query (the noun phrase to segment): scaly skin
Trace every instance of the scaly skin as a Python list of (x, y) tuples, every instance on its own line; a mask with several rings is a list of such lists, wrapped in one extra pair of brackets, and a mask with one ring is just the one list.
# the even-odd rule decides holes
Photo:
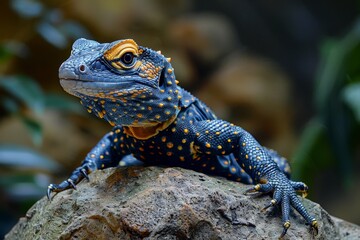
[[(67, 92), (78, 97), (89, 112), (108, 121), (114, 127), (88, 154), (80, 167), (74, 170), (69, 179), (59, 184), (49, 184), (47, 195), (50, 199), (51, 192), (59, 192), (71, 188), (76, 188), (76, 184), (93, 171), (119, 165), (132, 165), (141, 162), (154, 165), (177, 166), (220, 176), (226, 177), (231, 180), (257, 184), (246, 192), (273, 192), (273, 199), (264, 209), (278, 204), (282, 207), (283, 229), (280, 238), (284, 236), (290, 226), (289, 214), (291, 206), (297, 210), (316, 233), (318, 227), (316, 219), (307, 213), (295, 192), (307, 193), (307, 187), (304, 183), (289, 181), (290, 169), (286, 160), (273, 151), (261, 146), (250, 134), (240, 127), (218, 119), (207, 106), (189, 93), (178, 86), (169, 58), (165, 58), (161, 53), (139, 46), (130, 39), (101, 44), (95, 41), (80, 39), (74, 43), (70, 58), (63, 63), (59, 70), (60, 83)], [(123, 158), (131, 154), (133, 158)]]

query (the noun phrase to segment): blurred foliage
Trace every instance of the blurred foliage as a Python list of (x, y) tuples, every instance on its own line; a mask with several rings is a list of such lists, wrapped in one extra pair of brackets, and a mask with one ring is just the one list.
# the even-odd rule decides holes
[(360, 69), (358, 63), (358, 59), (360, 59), (360, 20), (358, 20), (351, 31), (347, 35), (340, 39), (329, 39), (323, 44), (322, 53), (322, 62), (317, 79), (317, 84), (314, 95), (317, 114), (310, 122), (306, 128), (301, 139), (300, 145), (294, 158), (294, 177), (309, 182), (315, 181), (320, 169), (324, 170), (329, 169), (336, 169), (336, 173), (346, 187), (353, 183), (354, 169), (354, 153), (359, 143), (360, 109)]
[[(61, 171), (61, 166), (52, 159), (26, 147), (6, 144), (8, 145), (0, 145), (0, 191), (1, 195), (0, 202), (0, 236), (6, 233), (12, 225), (16, 222), (20, 212), (24, 212), (38, 199), (44, 195), (46, 188), (49, 183), (49, 176), (43, 173), (55, 173)], [(0, 121), (11, 116), (18, 118), (26, 128), (35, 146), (41, 146), (43, 137), (43, 127), (39, 119), (47, 109), (82, 114), (81, 106), (68, 96), (45, 92), (35, 80), (25, 75), (17, 75), (0, 73), (0, 110), (1, 114)], [(62, 20), (61, 13), (58, 9), (49, 9), (39, 1), (33, 0), (11, 0), (10, 4), (13, 10), (18, 13), (20, 17), (35, 20), (34, 31), (55, 48), (65, 48), (75, 39), (81, 36), (88, 36), (87, 31), (79, 24), (70, 20)], [(0, 44), (0, 63), (2, 72), (13, 59), (18, 57), (26, 59), (29, 52), (26, 44), (12, 39), (8, 39)], [(15, 207), (9, 209), (9, 205)], [(23, 137), (24, 132), (19, 137)]]

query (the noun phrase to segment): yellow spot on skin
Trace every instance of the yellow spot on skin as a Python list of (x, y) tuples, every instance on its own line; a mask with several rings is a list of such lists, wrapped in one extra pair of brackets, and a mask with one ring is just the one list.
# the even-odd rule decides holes
[(103, 100), (100, 101), (101, 104), (105, 104), (105, 101)]
[(166, 116), (167, 115), (170, 115), (172, 113), (169, 111), (165, 111)]
[(158, 106), (162, 108), (164, 105), (163, 103), (159, 103), (159, 105)]
[(173, 99), (170, 97), (168, 97), (167, 100), (170, 101)]
[(104, 168), (106, 166), (103, 164), (102, 163), (101, 168)]
[(245, 157), (247, 159), (250, 157), (246, 154)]
[(200, 133), (197, 132), (196, 135), (198, 138), (200, 135)]
[(182, 156), (179, 157), (180, 161), (185, 161), (185, 158)]
[(114, 141), (115, 143), (118, 142), (118, 138), (115, 138)]
[(228, 165), (230, 163), (227, 161), (222, 162), (226, 165)]
[(232, 167), (231, 170), (231, 172), (235, 173), (236, 172), (236, 168)]
[(117, 134), (121, 132), (120, 131), (122, 130), (119, 129), (115, 130), (115, 134), (116, 132)]
[(151, 111), (152, 109), (152, 107), (150, 106), (148, 106), (148, 110)]
[(204, 168), (208, 165), (206, 164), (202, 164), (202, 168), (203, 166)]
[(138, 112), (137, 117), (142, 118), (143, 115), (140, 113), (139, 114)]
[(172, 128), (171, 130), (173, 133), (176, 132), (176, 128)]
[(171, 62), (172, 59), (169, 57), (170, 58), (166, 58), (167, 62)]
[(236, 135), (239, 133), (236, 131), (233, 133)]
[(176, 82), (174, 83), (179, 84), (179, 81), (177, 80), (174, 81)]
[(174, 71), (170, 68), (168, 69), (167, 70), (169, 74), (170, 74)]
[(166, 156), (170, 156), (168, 157), (172, 156), (172, 154), (174, 153), (170, 152), (165, 153), (168, 155)]
[(214, 167), (209, 168), (213, 171), (214, 169), (215, 171), (215, 167)]
[(246, 143), (244, 142), (243, 141), (242, 146), (246, 146)]
[(219, 135), (220, 135), (220, 132), (217, 132), (214, 134)]
[(261, 160), (262, 159), (258, 156), (257, 155), (257, 160)]
[(105, 157), (102, 155), (100, 155), (100, 159), (103, 159)]
[(141, 151), (144, 151), (144, 148), (143, 147), (139, 147), (140, 152)]
[(230, 143), (231, 141), (231, 139), (226, 139), (228, 140), (226, 141)]
[(250, 171), (252, 168), (251, 164), (249, 167)]
[(221, 147), (223, 146), (219, 145), (216, 147), (220, 150), (223, 148)]
[(94, 154), (89, 155), (92, 157), (90, 158), (95, 158), (97, 156)]
[(116, 108), (112, 108), (112, 111), (115, 112), (118, 110)]
[(180, 152), (183, 148), (180, 144), (177, 148)]
[(91, 109), (87, 109), (88, 113), (91, 113), (93, 111)]
[(165, 92), (165, 90), (161, 89), (160, 88), (160, 92), (163, 93)]
[(167, 148), (171, 148), (169, 149), (173, 148), (174, 144), (172, 142), (168, 142), (167, 144)]
[(184, 130), (183, 130), (185, 134), (188, 134), (189, 132), (189, 130), (185, 128)]
[(210, 148), (211, 147), (210, 143), (206, 143), (205, 146), (205, 147)]
[(161, 140), (162, 142), (166, 142), (166, 137), (164, 135)]
[(188, 141), (186, 139), (182, 139), (182, 143), (186, 143)]
[(207, 130), (204, 132), (207, 134), (210, 132)]
[(172, 82), (171, 81), (167, 81), (168, 86), (169, 85), (172, 85)]
[(161, 117), (161, 116), (157, 114), (158, 115), (155, 115), (156, 120), (157, 119), (160, 119)]
[(106, 145), (103, 143), (101, 145), (104, 149)]

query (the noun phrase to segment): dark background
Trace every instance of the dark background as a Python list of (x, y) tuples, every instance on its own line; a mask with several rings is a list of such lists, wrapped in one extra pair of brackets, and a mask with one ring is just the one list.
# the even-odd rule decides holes
[(80, 163), (87, 152), (111, 128), (108, 124), (87, 114), (73, 97), (66, 95), (59, 85), (57, 75), (58, 67), (69, 56), (72, 42), (81, 37), (107, 42), (125, 38), (132, 38), (140, 45), (162, 50), (163, 54), (170, 57), (181, 85), (212, 107), (218, 116), (242, 126), (254, 135), (262, 144), (275, 149), (290, 160), (293, 167), (293, 178), (306, 182), (310, 187), (309, 199), (319, 203), (331, 214), (360, 225), (360, 193), (357, 187), (360, 182), (359, 166), (360, 154), (359, 126), (360, 120), (360, 40), (359, 1), (346, 1), (226, 0), (173, 0), (137, 0), (133, 1), (117, 0), (97, 1), (93, 0), (61, 1), (27, 0), (8, 0), (0, 3), (0, 130), (0, 236), (4, 235), (28, 209), (35, 201), (44, 196), (48, 183), (62, 181)]

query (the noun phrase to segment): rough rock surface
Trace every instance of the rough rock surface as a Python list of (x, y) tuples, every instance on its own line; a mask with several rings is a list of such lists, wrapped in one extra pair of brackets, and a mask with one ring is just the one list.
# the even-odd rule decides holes
[[(113, 168), (95, 172), (90, 175), (90, 182), (82, 181), (78, 186), (77, 190), (68, 190), (55, 195), (51, 202), (44, 198), (38, 201), (4, 238), (6, 239), (277, 239), (282, 230), (281, 218), (278, 211), (263, 213), (259, 210), (272, 199), (268, 196), (260, 197), (253, 197), (242, 195), (249, 186), (179, 168), (139, 167)], [(360, 227), (332, 217), (317, 204), (307, 200), (303, 200), (306, 207), (319, 221), (319, 233), (315, 239), (360, 239)], [(292, 224), (285, 239), (311, 239), (311, 235), (304, 221), (297, 213), (293, 213), (291, 220)]]

